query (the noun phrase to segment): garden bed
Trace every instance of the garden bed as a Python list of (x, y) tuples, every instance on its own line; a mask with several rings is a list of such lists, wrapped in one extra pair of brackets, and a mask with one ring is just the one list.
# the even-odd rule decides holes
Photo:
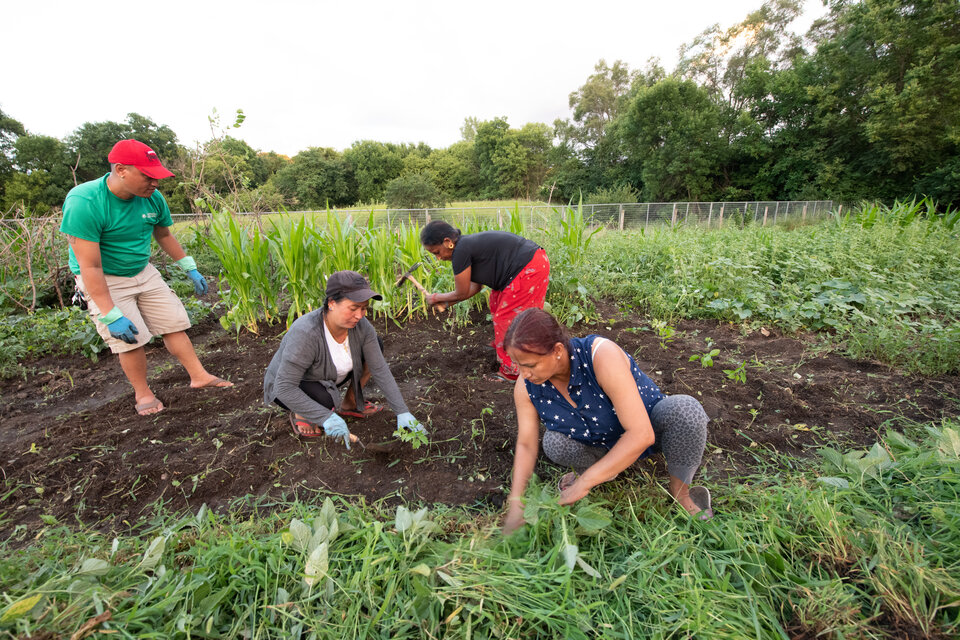
[[(157, 504), (173, 510), (223, 506), (244, 495), (307, 498), (328, 492), (361, 498), (499, 508), (509, 487), (515, 424), (511, 385), (483, 379), (496, 369), (490, 324), (477, 312), (467, 327), (451, 327), (438, 317), (412, 321), (401, 328), (376, 321), (392, 371), (413, 414), (428, 426), (431, 444), (417, 449), (394, 440), (395, 415), (387, 410), (367, 420), (347, 419), (351, 429), (369, 448), (355, 446), (351, 452), (326, 437), (301, 441), (293, 434), (285, 415), (262, 404), (262, 374), (279, 343), (281, 326), (269, 327), (261, 335), (225, 333), (212, 317), (189, 331), (206, 368), (237, 383), (233, 389), (190, 390), (186, 373), (156, 342), (147, 348), (151, 386), (167, 407), (155, 416), (136, 416), (132, 392), (115, 358), (106, 354), (97, 364), (81, 357), (47, 359), (31, 364), (38, 373), (27, 379), (0, 380), (0, 460), (4, 480), (3, 539), (15, 531), (57, 521), (130, 528), (153, 514)], [(606, 303), (597, 324), (574, 328), (573, 334), (601, 333), (623, 345), (667, 394), (687, 393), (700, 398), (712, 420), (702, 476), (706, 480), (763, 471), (772, 451), (801, 456), (817, 446), (862, 447), (876, 442), (881, 425), (906, 420), (930, 422), (959, 414), (960, 377), (923, 378), (905, 375), (877, 363), (847, 360), (810, 335), (786, 336), (765, 330), (743, 334), (739, 327), (705, 321), (677, 321), (673, 337), (651, 329), (646, 318)], [(719, 348), (711, 368), (689, 358)], [(744, 383), (727, 376), (743, 362)], [(661, 458), (637, 465), (650, 470)]]

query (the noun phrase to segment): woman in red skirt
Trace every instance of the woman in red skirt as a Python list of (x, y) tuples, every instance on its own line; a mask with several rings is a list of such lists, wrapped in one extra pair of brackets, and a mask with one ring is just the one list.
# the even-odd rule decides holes
[(494, 325), (494, 346), (500, 366), (498, 376), (508, 380), (517, 380), (518, 370), (503, 348), (503, 340), (511, 321), (522, 311), (529, 308), (543, 308), (548, 286), (550, 265), (544, 250), (535, 243), (518, 235), (501, 231), (488, 231), (463, 235), (460, 230), (441, 220), (436, 220), (427, 224), (421, 231), (421, 242), (425, 249), (441, 260), (451, 261), (454, 274), (455, 290), (450, 292), (429, 294), (426, 301), (432, 305), (443, 303), (450, 304), (471, 298), (485, 285), (491, 288), (489, 303)]

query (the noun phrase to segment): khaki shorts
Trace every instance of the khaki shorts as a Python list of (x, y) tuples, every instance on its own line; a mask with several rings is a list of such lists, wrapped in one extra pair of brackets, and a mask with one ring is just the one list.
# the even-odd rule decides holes
[(163, 280), (159, 272), (153, 265), (148, 263), (147, 267), (136, 276), (126, 277), (105, 274), (106, 282), (114, 304), (138, 329), (137, 344), (130, 344), (112, 337), (106, 325), (100, 322), (98, 318), (110, 309), (100, 311), (88, 294), (80, 276), (76, 277), (77, 285), (87, 302), (89, 312), (99, 334), (114, 353), (126, 352), (142, 347), (153, 337), (186, 330), (192, 326), (182, 302)]

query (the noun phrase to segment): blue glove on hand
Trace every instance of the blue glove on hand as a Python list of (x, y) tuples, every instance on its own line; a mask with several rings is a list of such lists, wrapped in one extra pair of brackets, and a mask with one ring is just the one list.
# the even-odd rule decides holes
[(422, 424), (409, 412), (398, 414), (397, 421), (398, 429), (401, 428), (407, 429), (408, 431), (426, 434), (426, 431)]
[(342, 438), (347, 450), (350, 450), (350, 434), (346, 422), (336, 413), (334, 413), (321, 424), (324, 430), (326, 435), (336, 438)]
[(135, 325), (126, 317), (122, 316), (107, 325), (109, 331), (111, 336), (124, 342), (130, 344), (137, 344), (136, 336), (139, 332)]
[(186, 272), (186, 274), (193, 282), (196, 295), (200, 296), (205, 295), (208, 291), (208, 286), (205, 278), (201, 275), (197, 269), (193, 269)]

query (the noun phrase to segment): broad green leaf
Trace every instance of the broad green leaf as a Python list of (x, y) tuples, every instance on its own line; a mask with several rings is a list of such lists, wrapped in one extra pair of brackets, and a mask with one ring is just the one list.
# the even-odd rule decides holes
[(43, 596), (41, 593), (33, 596), (16, 601), (9, 606), (0, 617), (0, 623), (6, 623), (14, 620), (26, 614), (36, 606)]
[(329, 541), (329, 532), (326, 526), (320, 525), (315, 531), (306, 548), (307, 552), (311, 552), (321, 544)]
[(429, 567), (425, 563), (421, 563), (410, 569), (410, 572), (429, 577), (431, 571)]
[(77, 571), (77, 575), (82, 576), (100, 576), (104, 575), (109, 571), (111, 566), (109, 562), (101, 559), (89, 558), (84, 560), (79, 570)]
[(407, 508), (401, 505), (397, 507), (395, 527), (399, 532), (403, 532), (410, 528), (413, 523), (413, 519), (411, 514)]
[(956, 458), (960, 458), (960, 434), (955, 429), (949, 428), (945, 428), (939, 442), (939, 450), (942, 455), (946, 457)]
[(592, 505), (586, 505), (578, 510), (576, 514), (577, 522), (586, 534), (593, 535), (611, 524), (612, 518), (610, 512), (603, 508)]
[(601, 574), (595, 569), (583, 560), (582, 556), (577, 553), (576, 560), (577, 564), (589, 575), (594, 578), (600, 578)]
[(318, 546), (309, 556), (305, 564), (304, 577), (304, 581), (308, 587), (312, 587), (318, 580), (327, 574), (328, 568), (328, 548), (326, 542)]
[(331, 524), (337, 520), (337, 515), (336, 510), (332, 501), (328, 496), (324, 501), (324, 502), (320, 511), (320, 516), (318, 520), (315, 520), (314, 525), (315, 529), (320, 524), (327, 526), (329, 530), (331, 528)]
[(303, 551), (307, 550), (310, 541), (312, 537), (312, 530), (304, 523), (297, 519), (292, 519), (289, 528), (292, 539), (290, 543), (292, 548), (297, 551)]
[(156, 536), (151, 542), (145, 553), (143, 558), (138, 566), (139, 569), (147, 571), (155, 569), (160, 561), (165, 548), (166, 539), (161, 536)]
[(572, 571), (576, 563), (578, 555), (578, 546), (571, 543), (564, 544), (563, 551), (562, 551), (566, 568)]
[(845, 479), (837, 477), (818, 477), (817, 481), (822, 484), (842, 489), (849, 489), (849, 482)]
[(451, 586), (458, 588), (462, 586), (461, 582), (449, 575), (442, 571), (437, 570), (435, 574), (439, 577), (445, 582)]

